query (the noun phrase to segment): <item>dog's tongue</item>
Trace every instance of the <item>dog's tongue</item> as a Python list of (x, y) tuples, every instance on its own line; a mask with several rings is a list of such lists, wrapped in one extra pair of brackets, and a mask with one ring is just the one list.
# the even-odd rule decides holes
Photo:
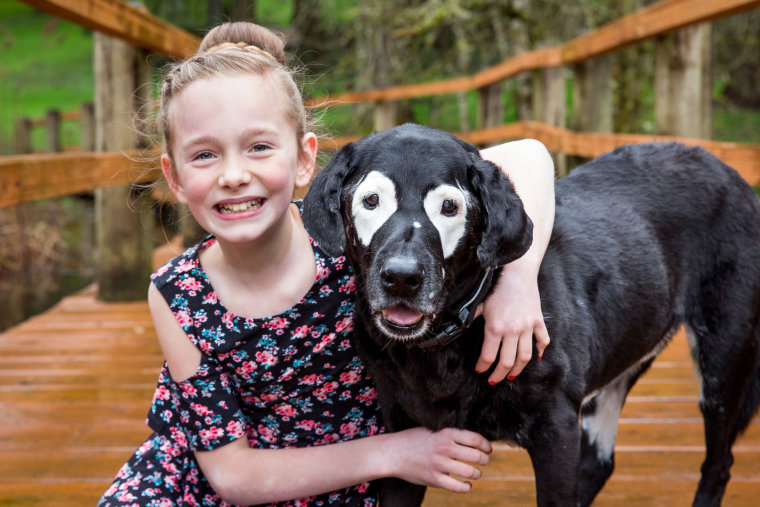
[(412, 325), (419, 321), (422, 315), (419, 311), (410, 308), (404, 305), (399, 304), (383, 310), (383, 316), (388, 320), (398, 325), (405, 326)]

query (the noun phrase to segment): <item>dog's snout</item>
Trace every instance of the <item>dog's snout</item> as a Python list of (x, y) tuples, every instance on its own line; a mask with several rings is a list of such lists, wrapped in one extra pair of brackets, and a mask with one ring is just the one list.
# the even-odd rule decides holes
[(424, 268), (420, 262), (415, 258), (394, 256), (389, 259), (382, 268), (380, 275), (384, 289), (390, 294), (401, 297), (408, 297), (413, 296), (418, 293), (423, 283), (425, 274)]

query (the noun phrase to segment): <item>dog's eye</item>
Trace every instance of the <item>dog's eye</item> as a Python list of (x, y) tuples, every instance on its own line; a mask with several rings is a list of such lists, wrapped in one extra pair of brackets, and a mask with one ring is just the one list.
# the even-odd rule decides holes
[(369, 210), (375, 209), (379, 203), (379, 196), (374, 193), (366, 196), (362, 201), (365, 208)]
[(452, 199), (447, 199), (443, 201), (441, 208), (441, 214), (442, 214), (448, 217), (453, 217), (457, 215), (458, 211), (458, 206), (456, 201)]

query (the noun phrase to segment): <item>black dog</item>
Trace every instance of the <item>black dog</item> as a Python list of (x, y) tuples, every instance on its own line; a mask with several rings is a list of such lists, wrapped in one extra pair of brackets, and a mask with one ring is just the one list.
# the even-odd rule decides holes
[[(707, 450), (694, 504), (719, 505), (730, 474), (732, 443), (749, 423), (760, 402), (760, 212), (757, 197), (736, 172), (702, 149), (673, 144), (650, 144), (622, 147), (578, 168), (556, 183), (556, 220), (539, 276), (542, 307), (552, 342), (541, 362), (533, 360), (516, 380), (491, 386), (473, 371), (483, 340), (482, 318), (468, 325), (473, 307), (483, 296), (493, 269), (523, 255), (531, 242), (531, 225), (512, 186), (496, 166), (481, 159), (476, 148), (446, 133), (411, 124), (376, 133), (343, 148), (314, 181), (304, 203), (304, 223), (312, 236), (329, 254), (347, 253), (357, 277), (359, 326), (356, 345), (376, 382), (387, 428), (392, 431), (420, 425), (435, 429), (453, 426), (475, 430), (490, 439), (511, 441), (527, 449), (534, 467), (539, 505), (588, 505), (612, 473), (617, 419), (627, 394), (680, 324), (684, 323), (701, 380), (700, 406), (704, 416)], [(387, 479), (381, 494), (381, 505), (419, 505), (425, 488)]]

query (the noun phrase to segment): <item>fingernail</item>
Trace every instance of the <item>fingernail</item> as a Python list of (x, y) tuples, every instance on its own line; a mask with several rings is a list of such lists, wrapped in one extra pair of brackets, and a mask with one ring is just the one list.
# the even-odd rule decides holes
[(493, 386), (494, 385), (497, 383), (491, 380), (489, 380), (488, 383)]
[(513, 381), (516, 377), (517, 376), (509, 376), (507, 377), (509, 381)]
[(482, 375), (483, 371), (477, 370), (476, 369), (476, 374), (480, 375), (481, 373)]
[(543, 356), (541, 355), (539, 355), (539, 361), (542, 361)]

